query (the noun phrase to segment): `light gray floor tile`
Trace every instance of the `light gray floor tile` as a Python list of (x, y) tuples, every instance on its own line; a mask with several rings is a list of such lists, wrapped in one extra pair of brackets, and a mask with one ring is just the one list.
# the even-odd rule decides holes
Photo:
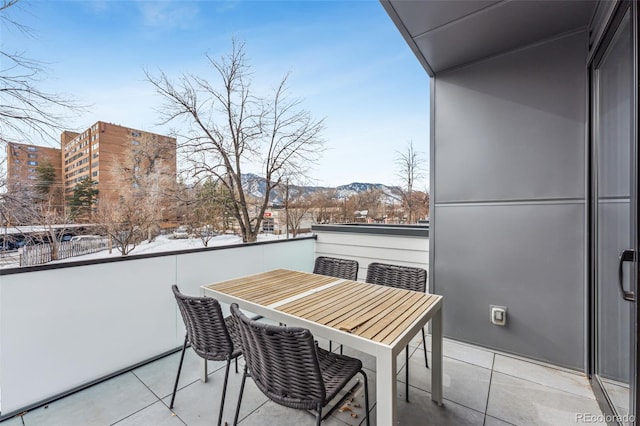
[(186, 424), (176, 415), (162, 402), (158, 401), (150, 406), (116, 423), (115, 426), (183, 426)]
[[(246, 417), (238, 425), (245, 426), (265, 426), (263, 425), (285, 426), (314, 425), (315, 421), (314, 415), (306, 411), (288, 408), (275, 403), (270, 400)], [(322, 423), (325, 426), (346, 426), (347, 424), (331, 416)]]
[[(483, 413), (486, 406), (491, 375), (491, 370), (449, 358), (443, 357), (443, 398)], [(423, 355), (418, 348), (410, 359), (410, 400), (413, 399), (413, 388), (418, 388), (428, 392), (431, 392), (431, 369), (424, 368)], [(405, 374), (403, 370), (398, 376), (399, 381), (404, 383)]]
[(511, 426), (514, 424), (503, 421), (490, 416), (486, 416), (485, 419), (484, 426)]
[(154, 403), (158, 399), (131, 373), (126, 373), (51, 403), (44, 407), (29, 412), (24, 416), (25, 424), (30, 426), (41, 425), (51, 426), (56, 425), (62, 425), (69, 426), (108, 425), (120, 420)]
[[(404, 387), (398, 391), (398, 424), (402, 426), (422, 426), (439, 425), (472, 426), (483, 426), (484, 414), (460, 405), (454, 402), (445, 400), (443, 406), (439, 406), (431, 401), (431, 397), (430, 393), (417, 389), (411, 389), (411, 403), (406, 403), (404, 397)], [(376, 415), (374, 411), (371, 418), (372, 421), (371, 426), (376, 425)]]
[[(331, 416), (339, 420), (343, 423), (341, 424), (357, 425), (365, 419), (365, 391), (362, 376), (358, 374), (349, 384), (346, 389), (351, 389), (356, 380), (360, 380), (360, 386), (352, 393), (350, 398), (341, 405)], [(369, 385), (369, 410), (374, 411), (376, 399), (376, 380), (375, 373), (370, 371), (366, 371)], [(334, 405), (338, 401), (332, 401), (329, 405)]]
[[(197, 381), (178, 391), (174, 406), (174, 411), (188, 426), (208, 425), (215, 424), (218, 417), (224, 379), (224, 368), (210, 375), (207, 383)], [(232, 424), (238, 399), (242, 373), (242, 368), (237, 375), (232, 368), (229, 379), (225, 401), (223, 421)], [(246, 382), (242, 403), (240, 419), (245, 417), (258, 407), (268, 400), (254, 384), (253, 380), (249, 378)], [(168, 405), (170, 401), (170, 395), (162, 401)]]
[(2, 421), (0, 424), (3, 426), (23, 426), (23, 421), (21, 416), (16, 416), (18, 417), (13, 417)]
[(506, 375), (495, 371), (493, 374), (487, 409), (487, 415), (518, 425), (548, 425), (552, 426), (579, 423), (579, 414), (590, 414), (595, 416), (602, 415), (597, 402), (593, 399), (583, 397), (522, 379)]
[(584, 374), (577, 373), (572, 373), (522, 360), (497, 354), (495, 360), (494, 371), (499, 372), (560, 390), (578, 395), (583, 397), (595, 399), (588, 380)]
[[(447, 339), (443, 339), (443, 353), (446, 357), (455, 359), (489, 369), (493, 368), (494, 354), (492, 351), (484, 349), (471, 345)], [(431, 340), (431, 336), (427, 334), (427, 350), (431, 352), (432, 345)], [(429, 361), (431, 355), (429, 353)]]
[[(132, 372), (161, 399), (172, 393), (180, 359), (181, 352), (178, 352), (136, 369)], [(181, 373), (178, 389), (186, 386), (200, 379), (202, 367), (202, 359), (191, 348), (187, 348)], [(208, 371), (210, 375), (219, 369), (224, 368), (226, 364), (225, 362), (208, 361)], [(232, 371), (235, 371), (233, 365), (232, 360)]]

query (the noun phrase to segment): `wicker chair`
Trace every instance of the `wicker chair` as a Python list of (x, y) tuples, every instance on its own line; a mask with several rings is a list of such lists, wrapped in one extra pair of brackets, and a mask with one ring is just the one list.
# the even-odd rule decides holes
[(365, 390), (365, 405), (367, 422), (369, 426), (369, 406), (367, 377), (360, 360), (326, 351), (317, 346), (310, 331), (304, 328), (269, 325), (249, 319), (240, 310), (237, 304), (232, 304), (231, 309), (232, 314), (236, 319), (240, 332), (246, 363), (233, 425), (237, 424), (246, 377), (252, 377), (257, 386), (269, 399), (281, 405), (295, 409), (316, 410), (316, 424), (320, 425), (323, 419), (322, 410), (347, 384), (358, 373), (363, 374)]
[(242, 353), (240, 337), (235, 319), (231, 315), (224, 319), (219, 302), (215, 298), (205, 297), (190, 297), (181, 293), (175, 284), (172, 288), (186, 328), (186, 333), (172, 397), (169, 409), (173, 408), (179, 379), (186, 349), (188, 342), (198, 355), (206, 360), (219, 361), (226, 361), (226, 368), (218, 421), (218, 426), (221, 426), (230, 364), (232, 359), (235, 359), (236, 374), (238, 372), (237, 359)]
[(313, 273), (351, 280), (357, 280), (358, 268), (358, 262), (354, 260), (350, 260), (321, 256), (316, 258)]
[[(427, 271), (421, 268), (402, 266), (374, 262), (369, 265), (367, 271), (366, 282), (381, 285), (420, 292), (426, 292)], [(406, 394), (405, 399), (409, 403), (409, 349), (407, 345), (406, 352), (406, 369), (405, 367), (406, 378), (405, 382), (406, 388)], [(427, 356), (425, 333), (423, 327), (422, 331), (423, 345), (426, 367), (429, 368)]]
[[(339, 278), (356, 281), (358, 273), (359, 265), (357, 261), (323, 256), (316, 257), (313, 273)], [(332, 351), (332, 341), (329, 341), (329, 351)], [(340, 352), (342, 355), (342, 346), (340, 346)]]

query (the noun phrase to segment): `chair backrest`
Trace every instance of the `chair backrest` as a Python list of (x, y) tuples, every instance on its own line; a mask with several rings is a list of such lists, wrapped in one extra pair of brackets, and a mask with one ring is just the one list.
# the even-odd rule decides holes
[(370, 264), (367, 269), (367, 273), (366, 282), (376, 284), (392, 287), (411, 290), (419, 292), (426, 292), (427, 270), (420, 268), (395, 265), (374, 262)]
[(196, 353), (203, 358), (210, 360), (214, 360), (219, 361), (228, 359), (233, 352), (233, 343), (225, 323), (224, 317), (219, 303), (216, 299), (209, 297), (197, 297), (187, 296), (181, 293), (175, 284), (172, 288), (186, 328), (188, 340)]
[(237, 304), (231, 304), (231, 311), (237, 322), (240, 333), (246, 364), (250, 374), (259, 389), (272, 401), (291, 408), (306, 409), (313, 409), (323, 405), (326, 395), (326, 391), (321, 372), (313, 336), (309, 330), (297, 327), (276, 326), (251, 320), (242, 313)]
[(324, 275), (356, 281), (358, 273), (358, 261), (321, 256), (316, 258), (313, 273)]

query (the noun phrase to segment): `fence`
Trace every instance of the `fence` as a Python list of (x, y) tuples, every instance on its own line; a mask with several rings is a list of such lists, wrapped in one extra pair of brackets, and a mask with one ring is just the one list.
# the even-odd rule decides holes
[(108, 239), (96, 239), (94, 240), (84, 240), (69, 242), (63, 242), (58, 244), (58, 249), (56, 259), (52, 259), (53, 246), (50, 244), (43, 244), (23, 247), (20, 256), (20, 267), (31, 266), (48, 263), (53, 260), (58, 260), (97, 252), (108, 248)]

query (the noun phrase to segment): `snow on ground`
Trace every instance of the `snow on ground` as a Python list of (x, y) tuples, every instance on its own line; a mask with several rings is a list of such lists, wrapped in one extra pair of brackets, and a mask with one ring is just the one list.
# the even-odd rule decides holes
[[(128, 255), (134, 255), (205, 248), (201, 238), (175, 239), (168, 235), (160, 235), (152, 243), (145, 240), (134, 248)], [(48, 263), (49, 264), (80, 261), (109, 258), (117, 258), (122, 256), (118, 250), (114, 248), (111, 254), (106, 250), (86, 255), (73, 257)], [(239, 244), (243, 243), (241, 237), (236, 235), (219, 235), (209, 240), (207, 247), (213, 247)], [(0, 268), (9, 268), (18, 267), (19, 258), (16, 253), (6, 255), (0, 262)], [(260, 234), (258, 237), (258, 242), (282, 239), (287, 239), (285, 235)], [(312, 235), (306, 234), (299, 237)]]

